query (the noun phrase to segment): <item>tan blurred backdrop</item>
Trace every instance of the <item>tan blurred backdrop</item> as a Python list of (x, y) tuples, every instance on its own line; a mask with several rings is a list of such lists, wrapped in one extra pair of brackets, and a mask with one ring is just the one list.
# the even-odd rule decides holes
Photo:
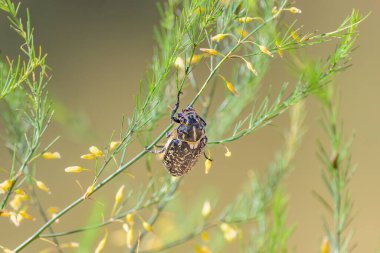
[[(87, 115), (91, 133), (87, 138), (80, 138), (58, 124), (54, 123), (45, 140), (61, 134), (61, 139), (55, 147), (63, 156), (63, 160), (41, 162), (40, 176), (52, 189), (54, 195), (43, 198), (46, 205), (64, 206), (79, 196), (80, 191), (74, 179), (63, 172), (63, 168), (79, 162), (78, 156), (86, 151), (87, 147), (94, 144), (101, 146), (108, 141), (113, 129), (120, 130), (121, 115), (131, 113), (138, 84), (151, 58), (154, 44), (152, 27), (158, 23), (156, 1), (142, 0), (115, 1), (105, 0), (60, 1), (43, 0), (32, 1), (24, 1), (23, 7), (29, 6), (38, 41), (48, 53), (48, 63), (53, 69), (54, 76), (49, 89), (51, 94), (59, 99), (75, 112)], [(304, 24), (304, 31), (329, 31), (337, 27), (353, 8), (358, 8), (365, 14), (372, 11), (372, 15), (360, 26), (359, 48), (353, 55), (353, 66), (338, 77), (337, 82), (342, 91), (342, 113), (346, 133), (356, 130), (356, 137), (353, 147), (353, 163), (358, 164), (358, 170), (351, 184), (352, 196), (355, 203), (354, 240), (358, 245), (354, 252), (373, 252), (380, 247), (380, 170), (379, 166), (380, 128), (379, 108), (380, 90), (379, 64), (380, 52), (379, 42), (380, 36), (380, 2), (375, 0), (360, 1), (348, 0), (320, 0), (316, 1), (298, 1), (295, 5), (304, 11), (299, 17), (299, 24)], [(321, 165), (316, 156), (318, 136), (323, 134), (318, 123), (320, 107), (312, 98), (308, 103), (307, 132), (296, 162), (296, 168), (287, 181), (290, 202), (289, 207), (289, 223), (296, 224), (297, 228), (291, 239), (291, 245), (299, 252), (318, 252), (323, 232), (321, 221), (323, 210), (320, 203), (313, 197), (312, 191), (322, 189), (320, 173)], [(281, 133), (277, 127), (267, 127), (257, 133), (229, 146), (233, 155), (227, 161), (223, 156), (223, 149), (214, 149), (215, 162), (212, 173), (204, 176), (201, 162), (187, 177), (183, 190), (187, 195), (200, 194), (201, 190), (213, 185), (219, 188), (219, 204), (228, 203), (240, 189), (249, 169), (263, 170), (281, 145)], [(0, 220), (0, 244), (12, 248), (26, 238), (41, 223), (36, 221), (35, 228), (29, 225), (16, 229), (8, 221)], [(1, 16), (0, 25), (0, 48), (6, 55), (15, 53), (15, 36), (9, 32), (7, 22)], [(84, 204), (62, 220), (58, 230), (65, 230), (83, 225), (83, 218), (88, 217), (84, 210), (91, 204)], [(276, 84), (283, 82), (282, 78), (273, 74), (268, 83)], [(3, 161), (4, 150), (0, 149), (0, 168), (10, 165)], [(121, 181), (116, 180), (114, 184), (105, 188), (113, 193)], [(33, 252), (44, 245), (40, 243), (29, 248), (24, 252)], [(276, 124), (286, 126), (286, 117), (282, 117)], [(323, 50), (334, 50), (333, 42)], [(139, 162), (133, 170), (137, 170), (144, 164)], [(86, 183), (86, 176), (78, 178)], [(131, 155), (138, 151), (131, 149)], [(318, 57), (319, 50), (314, 54)]]

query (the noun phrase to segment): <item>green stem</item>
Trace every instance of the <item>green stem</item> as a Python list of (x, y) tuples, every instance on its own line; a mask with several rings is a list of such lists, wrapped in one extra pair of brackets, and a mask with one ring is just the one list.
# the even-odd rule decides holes
[(155, 201), (138, 208), (134, 208), (125, 212), (120, 213), (116, 215), (110, 219), (102, 223), (97, 224), (69, 231), (54, 233), (47, 234), (43, 234), (38, 237), (42, 238), (46, 238), (55, 237), (65, 236), (86, 231), (95, 229), (100, 228), (107, 225), (112, 223), (124, 217), (128, 214), (136, 212), (149, 207), (158, 203)]

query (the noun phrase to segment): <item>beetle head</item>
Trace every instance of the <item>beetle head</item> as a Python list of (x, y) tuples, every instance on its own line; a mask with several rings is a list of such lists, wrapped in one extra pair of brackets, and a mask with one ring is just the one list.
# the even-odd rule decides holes
[(204, 127), (206, 124), (202, 118), (197, 114), (193, 107), (189, 106), (187, 108), (182, 110), (183, 111), (178, 113), (178, 117), (180, 120), (182, 124), (189, 125), (193, 125), (201, 123)]

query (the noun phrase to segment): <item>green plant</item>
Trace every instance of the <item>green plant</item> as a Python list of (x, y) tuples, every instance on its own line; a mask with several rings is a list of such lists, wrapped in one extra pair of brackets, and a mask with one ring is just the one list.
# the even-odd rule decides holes
[[(240, 238), (242, 250), (250, 252), (285, 252), (292, 228), (286, 228), (286, 197), (281, 184), (291, 167), (291, 163), (302, 134), (303, 100), (313, 94), (320, 95), (326, 101), (330, 101), (332, 97), (322, 95), (331, 86), (330, 82), (334, 75), (347, 67), (358, 24), (364, 19), (356, 10), (334, 31), (320, 34), (310, 33), (300, 36), (300, 29), (286, 23), (280, 16), (300, 14), (300, 10), (286, 1), (236, 1), (202, 0), (190, 1), (170, 0), (159, 7), (161, 18), (160, 26), (156, 29), (157, 49), (145, 79), (141, 83), (135, 109), (127, 121), (122, 120), (122, 129), (117, 138), (113, 133), (105, 150), (92, 146), (89, 153), (81, 158), (94, 160), (94, 177), (84, 194), (50, 218), (34, 192), (36, 188), (49, 192), (48, 186), (36, 179), (37, 160), (41, 158), (50, 159), (61, 158), (59, 153), (49, 151), (57, 140), (42, 148), (41, 139), (49, 124), (52, 114), (46, 90), (49, 79), (48, 67), (41, 49), (36, 50), (29, 14), (26, 17), (26, 25), (20, 17), (19, 6), (8, 0), (0, 0), (0, 7), (8, 16), (12, 29), (18, 33), (23, 41), (21, 48), (23, 54), (17, 61), (7, 60), (0, 63), (0, 99), (2, 106), (1, 116), (6, 130), (7, 145), (13, 158), (9, 176), (1, 185), (4, 195), (1, 205), (1, 216), (9, 216), (17, 226), (24, 218), (30, 218), (26, 209), (29, 204), (26, 198), (31, 198), (38, 208), (45, 222), (38, 230), (15, 248), (14, 252), (20, 251), (39, 238), (52, 238), (57, 251), (77, 244), (59, 244), (58, 237), (83, 232), (120, 222), (125, 230), (129, 252), (156, 252), (183, 244), (200, 235), (206, 241), (208, 231), (220, 226), (222, 233), (215, 232), (211, 241), (196, 247), (197, 252), (210, 252), (210, 248), (217, 250), (225, 247), (226, 243)], [(241, 195), (214, 220), (209, 217), (211, 209), (210, 203), (206, 202), (203, 207), (202, 226), (194, 226), (194, 220), (189, 219), (176, 233), (180, 236), (174, 239), (162, 234), (163, 246), (150, 248), (146, 247), (144, 238), (149, 234), (165, 208), (175, 208), (175, 196), (183, 178), (174, 179), (167, 175), (153, 172), (151, 158), (147, 150), (153, 148), (175, 125), (171, 123), (155, 137), (152, 130), (157, 129), (159, 121), (168, 117), (168, 106), (172, 105), (179, 90), (191, 99), (189, 105), (198, 105), (201, 113), (208, 123), (209, 148), (235, 141), (268, 125), (278, 116), (295, 106), (291, 118), (291, 124), (285, 147), (276, 157), (265, 178), (252, 176), (249, 181), (249, 190)], [(75, 229), (71, 231), (55, 233), (52, 228), (54, 222), (82, 203), (88, 200), (105, 185), (145, 157), (148, 179), (142, 191), (131, 190), (125, 195), (125, 186), (121, 186), (115, 197), (115, 203), (105, 222)], [(272, 59), (287, 53), (290, 59), (295, 59), (297, 49), (327, 42), (337, 38), (340, 42), (334, 53), (323, 63), (299, 70), (297, 84), (284, 83), (274, 97), (264, 86), (263, 78), (267, 73)], [(137, 138), (142, 144), (141, 151), (129, 160), (125, 159), (127, 147)], [(223, 81), (228, 91), (220, 101), (215, 96), (219, 81)], [(200, 81), (197, 75), (198, 68), (209, 69), (208, 74), (204, 81)], [(67, 173), (80, 172), (87, 170), (79, 166), (66, 167)], [(95, 251), (100, 253), (107, 240), (107, 232)], [(342, 243), (339, 235), (331, 236), (338, 246)], [(254, 235), (248, 239), (241, 236), (243, 230)], [(242, 116), (246, 107), (254, 107), (248, 115)], [(257, 223), (250, 228), (243, 225), (253, 221)], [(259, 90), (264, 90), (265, 96), (259, 97)], [(334, 192), (334, 198), (340, 197), (341, 192)], [(150, 218), (143, 218), (147, 213), (151, 213)], [(341, 218), (344, 213), (336, 211)], [(223, 67), (232, 67), (230, 72)]]

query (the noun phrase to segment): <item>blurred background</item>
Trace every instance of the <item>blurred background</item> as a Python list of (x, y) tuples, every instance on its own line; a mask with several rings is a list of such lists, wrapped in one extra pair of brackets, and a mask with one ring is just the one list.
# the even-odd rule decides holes
[[(134, 106), (134, 97), (137, 93), (139, 81), (143, 76), (152, 56), (154, 46), (153, 27), (159, 23), (156, 1), (148, 0), (91, 0), (73, 1), (29, 0), (21, 2), (30, 9), (36, 38), (48, 55), (48, 64), (52, 67), (53, 77), (49, 89), (50, 95), (58, 101), (57, 112), (62, 124), (54, 122), (46, 137), (46, 142), (58, 135), (62, 137), (55, 147), (64, 157), (58, 161), (41, 161), (39, 171), (40, 179), (49, 184), (53, 194), (43, 198), (44, 204), (63, 207), (78, 197), (82, 192), (75, 182), (76, 177), (85, 183), (89, 176), (71, 176), (64, 173), (63, 168), (81, 162), (79, 158), (91, 145), (104, 146), (108, 141), (113, 130), (119, 131), (123, 114), (128, 116)], [(355, 203), (353, 228), (355, 232), (353, 241), (358, 243), (353, 252), (373, 252), (380, 249), (380, 182), (379, 154), (380, 150), (380, 119), (379, 115), (380, 81), (378, 66), (380, 51), (378, 44), (380, 37), (380, 1), (332, 0), (300, 1), (294, 4), (302, 10), (298, 24), (304, 24), (303, 30), (325, 32), (335, 29), (354, 7), (364, 14), (373, 13), (360, 27), (359, 47), (353, 54), (353, 66), (337, 77), (336, 82), (342, 93), (341, 112), (346, 134), (357, 132), (352, 151), (354, 164), (359, 166), (351, 184), (352, 197)], [(322, 166), (317, 156), (317, 140), (325, 136), (319, 124), (320, 106), (312, 97), (307, 104), (306, 134), (296, 160), (295, 168), (285, 184), (289, 194), (289, 224), (297, 224), (290, 245), (299, 252), (318, 252), (323, 234), (321, 215), (324, 211), (322, 206), (312, 194), (313, 190), (323, 189), (320, 173)], [(287, 126), (287, 114), (276, 120), (274, 127), (267, 127), (248, 137), (229, 145), (233, 157), (226, 160), (222, 146), (213, 150), (214, 164), (210, 174), (205, 175), (202, 162), (187, 176), (182, 189), (185, 195), (194, 198), (204, 190), (212, 188), (218, 198), (218, 205), (222, 205), (232, 200), (246, 180), (248, 170), (263, 171), (281, 147), (283, 139), (281, 129)], [(40, 221), (16, 229), (8, 220), (0, 220), (0, 244), (12, 248), (23, 240), (40, 225)], [(0, 47), (4, 55), (16, 56), (19, 39), (9, 30), (7, 21), (1, 15), (0, 24)], [(85, 203), (62, 220), (58, 230), (74, 229), (83, 225), (83, 219), (88, 216), (87, 210), (91, 203)], [(122, 179), (117, 179), (95, 198), (100, 201), (120, 186)], [(335, 41), (317, 49), (312, 53), (317, 57), (324, 57), (334, 49)], [(284, 81), (283, 76), (273, 74), (265, 81), (269, 84), (278, 84)], [(0, 149), (0, 167), (9, 166), (4, 149)], [(40, 241), (24, 252), (32, 252), (44, 246)], [(134, 172), (145, 165), (141, 162), (132, 167)], [(129, 149), (131, 156), (139, 150)], [(119, 248), (108, 252), (123, 252)], [(163, 169), (158, 162), (155, 169)], [(67, 108), (62, 109), (60, 103)]]

